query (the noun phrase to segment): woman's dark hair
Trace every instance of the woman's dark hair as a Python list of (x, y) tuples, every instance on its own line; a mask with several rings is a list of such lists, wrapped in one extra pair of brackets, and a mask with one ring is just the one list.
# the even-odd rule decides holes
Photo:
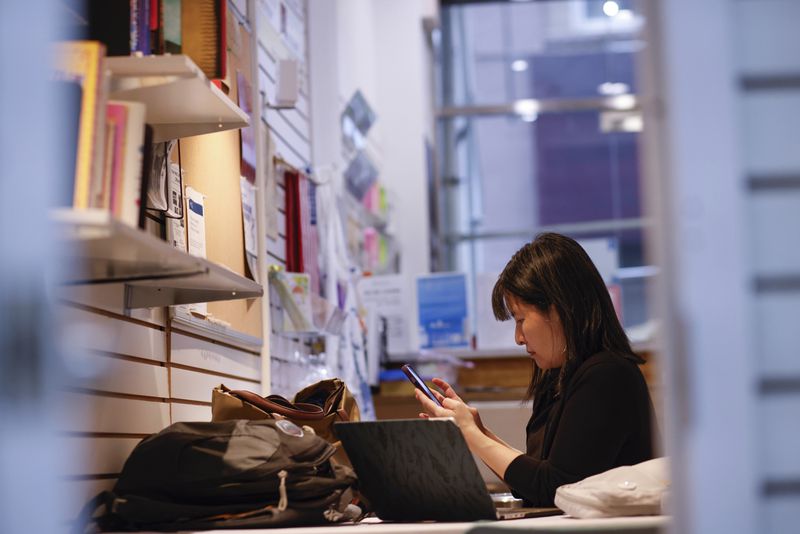
[(566, 343), (566, 359), (556, 377), (549, 376), (535, 365), (533, 375), (525, 398), (531, 399), (540, 389), (555, 383), (556, 392), (561, 392), (577, 368), (589, 357), (600, 352), (610, 352), (639, 363), (644, 361), (633, 353), (628, 339), (617, 317), (607, 288), (597, 269), (583, 248), (574, 239), (555, 233), (542, 233), (515, 253), (499, 276), (492, 293), (492, 306), (495, 317), (500, 321), (512, 318), (507, 299), (511, 295), (547, 314), (552, 305), (560, 320)]

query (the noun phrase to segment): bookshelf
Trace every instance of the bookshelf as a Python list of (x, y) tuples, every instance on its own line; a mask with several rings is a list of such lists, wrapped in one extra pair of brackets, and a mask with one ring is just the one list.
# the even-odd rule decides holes
[(138, 101), (147, 104), (146, 122), (154, 127), (154, 142), (162, 142), (167, 140), (242, 128), (249, 124), (248, 115), (231, 101), (229, 97), (210, 81), (189, 57), (183, 55), (106, 57), (106, 66), (111, 74), (109, 97), (113, 99)]
[(101, 210), (57, 210), (52, 216), (64, 243), (63, 254), (68, 264), (68, 275), (63, 284), (100, 284), (123, 283), (126, 289), (124, 307), (128, 309), (261, 297), (264, 291), (261, 285), (219, 265), (178, 250), (155, 236), (130, 227), (114, 219), (108, 212)]

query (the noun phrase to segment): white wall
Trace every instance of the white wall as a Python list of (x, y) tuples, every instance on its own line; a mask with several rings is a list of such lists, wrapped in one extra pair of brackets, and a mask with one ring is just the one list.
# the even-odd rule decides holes
[(384, 167), (382, 177), (393, 196), (394, 206), (391, 229), (401, 244), (401, 272), (408, 274), (428, 273), (430, 269), (429, 246), (430, 239), (426, 160), (424, 145), (426, 139), (432, 144), (434, 140), (432, 70), (426, 37), (423, 31), (422, 18), (437, 16), (437, 2), (429, 0), (375, 0), (375, 34), (380, 37), (375, 43), (378, 62), (376, 66), (379, 124)]
[[(397, 238), (401, 249), (401, 272), (408, 274), (427, 273), (429, 269), (429, 225), (424, 142), (426, 138), (433, 142), (433, 117), (431, 71), (422, 24), (423, 17), (437, 15), (437, 3), (433, 0), (309, 0), (309, 43), (312, 114), (312, 142), (315, 166), (322, 167), (335, 163), (342, 170), (347, 163), (341, 155), (339, 116), (354, 92), (359, 89), (376, 112), (377, 120), (368, 136), (367, 149), (380, 171), (380, 177), (389, 192), (392, 208), (389, 231)], [(332, 88), (338, 89), (338, 102), (335, 109), (330, 93)]]

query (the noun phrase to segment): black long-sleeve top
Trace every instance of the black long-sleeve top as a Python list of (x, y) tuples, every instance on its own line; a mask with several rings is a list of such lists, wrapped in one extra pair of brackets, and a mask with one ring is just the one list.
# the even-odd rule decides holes
[(534, 397), (533, 414), (526, 428), (527, 438), (526, 454), (516, 457), (505, 471), (503, 478), (513, 491), (534, 506), (552, 506), (557, 487), (623, 465), (632, 465), (654, 457), (652, 404), (643, 375), (635, 363), (621, 356), (609, 353), (598, 353), (587, 359), (576, 371), (560, 396), (556, 396), (552, 387)]

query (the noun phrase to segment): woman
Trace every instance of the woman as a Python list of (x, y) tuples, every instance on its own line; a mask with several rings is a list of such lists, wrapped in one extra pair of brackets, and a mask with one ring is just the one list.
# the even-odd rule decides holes
[(525, 454), (506, 444), (482, 424), (477, 410), (465, 404), (446, 382), (437, 378), (433, 381), (445, 394), (436, 393), (444, 407), (437, 406), (418, 391), (416, 396), (426, 412), (420, 416), (453, 417), (472, 451), (506, 482), (513, 491), (533, 506), (552, 506), (557, 487), (620, 466), (638, 463), (653, 458), (652, 405), (645, 381), (637, 365), (643, 361), (633, 352), (612, 305), (608, 291), (599, 273), (582, 247), (572, 239), (555, 233), (544, 233), (515, 253), (499, 277), (492, 294), (493, 311), (498, 320), (515, 319), (515, 343), (525, 347), (533, 362), (533, 375), (525, 398), (533, 400), (533, 413), (527, 426), (527, 445)]

